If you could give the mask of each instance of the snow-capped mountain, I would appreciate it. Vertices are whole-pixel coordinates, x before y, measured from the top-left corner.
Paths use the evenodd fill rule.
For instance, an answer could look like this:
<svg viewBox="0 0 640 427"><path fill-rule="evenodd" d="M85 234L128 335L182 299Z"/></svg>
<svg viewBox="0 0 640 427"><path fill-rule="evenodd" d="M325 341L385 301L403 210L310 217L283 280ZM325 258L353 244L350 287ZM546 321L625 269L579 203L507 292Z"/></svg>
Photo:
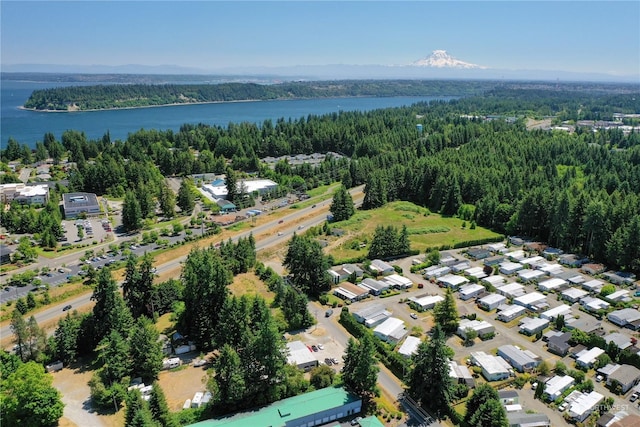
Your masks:
<svg viewBox="0 0 640 427"><path fill-rule="evenodd" d="M455 58L450 55L444 50L435 50L427 57L414 62L412 65L421 67L444 68L473 69L486 69L486 67L462 61Z"/></svg>

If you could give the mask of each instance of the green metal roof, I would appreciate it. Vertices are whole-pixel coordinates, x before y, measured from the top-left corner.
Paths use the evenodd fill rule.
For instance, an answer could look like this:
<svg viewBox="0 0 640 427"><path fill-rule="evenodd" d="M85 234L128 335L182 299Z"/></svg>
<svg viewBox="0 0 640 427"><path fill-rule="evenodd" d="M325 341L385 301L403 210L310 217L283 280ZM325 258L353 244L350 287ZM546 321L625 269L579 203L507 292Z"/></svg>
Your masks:
<svg viewBox="0 0 640 427"><path fill-rule="evenodd" d="M221 418L207 420L193 424L187 427L255 427L259 426L270 427L283 427L289 421L307 416L338 407L359 400L358 397L341 388L328 387L275 402L267 406Z"/></svg>
<svg viewBox="0 0 640 427"><path fill-rule="evenodd" d="M373 416L369 416L359 421L360 426L363 427L384 427L384 425L377 417Z"/></svg>

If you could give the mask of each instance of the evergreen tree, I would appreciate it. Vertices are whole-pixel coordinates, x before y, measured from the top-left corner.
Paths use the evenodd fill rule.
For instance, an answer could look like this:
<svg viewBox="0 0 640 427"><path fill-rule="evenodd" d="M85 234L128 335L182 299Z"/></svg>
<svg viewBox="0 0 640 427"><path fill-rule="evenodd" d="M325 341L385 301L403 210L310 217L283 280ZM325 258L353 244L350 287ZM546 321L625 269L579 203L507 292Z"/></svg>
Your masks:
<svg viewBox="0 0 640 427"><path fill-rule="evenodd" d="M78 339L80 334L81 324L81 318L74 312L73 317L68 311L66 317L59 320L57 329L54 334L55 348L56 357L67 365L72 362L75 361L78 353Z"/></svg>
<svg viewBox="0 0 640 427"><path fill-rule="evenodd" d="M130 374L132 365L131 359L129 354L132 349L128 342L118 331L112 330L99 344L97 348L98 352L98 358L102 363L102 367L100 373L101 380L105 385L109 386L120 381L121 379Z"/></svg>
<svg viewBox="0 0 640 427"><path fill-rule="evenodd" d="M97 282L91 299L95 301L93 310L94 332L94 339L98 341L107 336L113 330L119 332L123 337L127 337L133 321L131 314L118 290L118 285L112 277L109 269L102 269L98 274Z"/></svg>
<svg viewBox="0 0 640 427"><path fill-rule="evenodd" d="M215 249L195 249L190 252L184 264L181 278L184 284L184 296L185 308L180 320L180 325L193 339L198 347L204 350L212 348L212 339L215 335L220 313L228 293L228 286L232 280L231 274Z"/></svg>
<svg viewBox="0 0 640 427"><path fill-rule="evenodd" d="M159 340L159 333L152 321L145 317L140 317L137 320L130 337L130 352L132 363L133 375L141 377L146 384L156 379L162 367L163 356L161 343Z"/></svg>
<svg viewBox="0 0 640 427"><path fill-rule="evenodd" d="M473 416L477 412L481 405L485 403L490 400L499 400L499 396L497 390L493 388L490 384L484 383L477 386L474 391L471 397L466 401L466 407L465 422L470 423Z"/></svg>
<svg viewBox="0 0 640 427"><path fill-rule="evenodd" d="M454 386L450 374L449 362L454 352L446 344L446 336L437 322L432 337L428 342L424 342L419 345L417 352L412 358L414 366L410 373L407 381L409 394L417 401L427 408L431 409L438 417L445 416L449 410L449 404L453 397Z"/></svg>
<svg viewBox="0 0 640 427"><path fill-rule="evenodd" d="M349 219L355 212L355 208L352 197L344 185L341 185L334 195L330 208L330 212L332 213L334 221L341 221Z"/></svg>
<svg viewBox="0 0 640 427"><path fill-rule="evenodd" d="M379 173L372 172L368 179L364 190L365 196L363 201L362 208L366 210L373 209L383 206L387 203L387 194L384 182Z"/></svg>
<svg viewBox="0 0 640 427"><path fill-rule="evenodd" d="M240 405L244 398L247 386L244 379L244 372L240 358L236 351L228 345L224 345L221 349L219 355L216 359L214 369L214 374L209 377L208 383L208 388L212 393L216 407L224 408L225 412L231 412Z"/></svg>
<svg viewBox="0 0 640 427"><path fill-rule="evenodd" d="M158 382L154 380L152 387L150 398L148 403L149 409L154 420L155 420L163 427L179 427L172 417L163 391Z"/></svg>
<svg viewBox="0 0 640 427"><path fill-rule="evenodd" d="M326 256L322 253L322 249L319 243L305 236L299 236L295 233L290 241L283 265L288 269L292 276L292 284L310 296L316 297L330 288L330 280L327 270L329 266Z"/></svg>
<svg viewBox="0 0 640 427"><path fill-rule="evenodd" d="M136 256L132 253L127 260L125 280L123 284L123 296L133 317L137 318L141 315L145 315L148 317L153 317L152 306L154 290L153 279L154 279L153 266L153 257L149 254L145 254L139 264Z"/></svg>
<svg viewBox="0 0 640 427"><path fill-rule="evenodd" d="M17 308L12 312L11 329L14 335L14 341L17 346L17 353L22 361L26 361L28 354L27 344L29 339L28 336L27 324L22 316L22 314Z"/></svg>
<svg viewBox="0 0 640 427"><path fill-rule="evenodd" d="M227 190L227 200L237 204L238 202L239 191L238 187L238 178L236 173L231 167L227 167L225 174L225 186Z"/></svg>
<svg viewBox="0 0 640 427"><path fill-rule="evenodd" d="M474 427L509 427L509 421L507 418L506 410L499 400L491 399L480 405L478 409L471 418L468 425Z"/></svg>
<svg viewBox="0 0 640 427"><path fill-rule="evenodd" d="M159 203L161 212L164 217L170 219L175 216L176 196L166 183L161 186L160 192L158 198Z"/></svg>
<svg viewBox="0 0 640 427"><path fill-rule="evenodd" d="M182 210L182 215L187 214L191 212L195 206L195 202L193 194L191 191L191 182L186 178L182 180L178 193L177 198L177 203L178 207Z"/></svg>
<svg viewBox="0 0 640 427"><path fill-rule="evenodd" d="M122 222L124 227L126 231L134 231L140 229L142 225L142 213L140 205L135 193L129 190L125 195L122 211Z"/></svg>
<svg viewBox="0 0 640 427"><path fill-rule="evenodd" d="M366 400L370 400L378 393L377 386L377 376L379 369L376 363L374 342L370 335L366 333L357 341L350 338L345 352L344 361L344 366L342 370L342 377L346 387L353 392Z"/></svg>
<svg viewBox="0 0 640 427"><path fill-rule="evenodd" d="M459 318L455 300L451 289L447 288L445 295L444 300L436 304L434 308L434 319L436 324L440 326L445 334L451 334L455 332L459 325Z"/></svg>

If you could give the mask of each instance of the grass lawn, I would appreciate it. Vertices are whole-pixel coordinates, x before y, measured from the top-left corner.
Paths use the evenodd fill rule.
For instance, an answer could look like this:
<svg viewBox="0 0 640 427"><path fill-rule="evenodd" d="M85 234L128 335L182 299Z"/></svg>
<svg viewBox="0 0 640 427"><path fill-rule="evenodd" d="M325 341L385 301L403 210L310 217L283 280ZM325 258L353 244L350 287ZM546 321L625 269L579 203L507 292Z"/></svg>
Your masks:
<svg viewBox="0 0 640 427"><path fill-rule="evenodd" d="M252 272L241 274L235 276L233 282L229 287L230 293L237 296L248 295L252 296L257 295L261 296L270 306L274 298L274 294L268 290L267 286Z"/></svg>
<svg viewBox="0 0 640 427"><path fill-rule="evenodd" d="M332 228L339 228L345 231L345 237L343 242L332 249L331 253L337 260L357 257L367 253L369 245L375 233L376 227L380 225L386 226L391 224L399 228L406 224L408 231L412 249L417 249L423 252L429 247L445 245L453 245L459 242L499 237L499 234L478 226L474 229L469 229L470 223L463 229L463 220L453 217L446 217L432 213L427 209L408 202L401 202L390 203L380 208L366 211L358 211L351 219L331 224Z"/></svg>

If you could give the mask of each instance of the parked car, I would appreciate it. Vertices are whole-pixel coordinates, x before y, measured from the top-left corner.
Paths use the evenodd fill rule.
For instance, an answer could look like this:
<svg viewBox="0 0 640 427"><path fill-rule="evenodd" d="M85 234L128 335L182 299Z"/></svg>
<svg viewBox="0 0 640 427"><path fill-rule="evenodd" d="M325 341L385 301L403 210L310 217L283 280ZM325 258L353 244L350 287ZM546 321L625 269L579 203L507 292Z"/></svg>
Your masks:
<svg viewBox="0 0 640 427"><path fill-rule="evenodd" d="M596 382L599 382L603 381L604 378L603 375L598 374L595 378Z"/></svg>
<svg viewBox="0 0 640 427"><path fill-rule="evenodd" d="M314 352L317 352L318 351L318 347L316 345L312 345L311 347Z"/></svg>
<svg viewBox="0 0 640 427"><path fill-rule="evenodd" d="M416 313L410 313L410 317L414 319L418 319L418 317Z"/></svg>
<svg viewBox="0 0 640 427"><path fill-rule="evenodd" d="M637 392L634 392L630 397L630 402L634 402L635 401L638 399L639 395Z"/></svg>
<svg viewBox="0 0 640 427"><path fill-rule="evenodd" d="M324 348L325 347L321 344L317 344L317 348L320 350L323 350Z"/></svg>
<svg viewBox="0 0 640 427"><path fill-rule="evenodd" d="M333 309L328 309L325 313L325 317L330 317L333 313Z"/></svg>
<svg viewBox="0 0 640 427"><path fill-rule="evenodd" d="M567 402L563 402L558 408L560 412L564 412L567 408L569 405L569 403Z"/></svg>
<svg viewBox="0 0 640 427"><path fill-rule="evenodd" d="M362 417L358 417L356 418L351 421L351 425L353 426L358 425L360 425L360 421L362 420Z"/></svg>

